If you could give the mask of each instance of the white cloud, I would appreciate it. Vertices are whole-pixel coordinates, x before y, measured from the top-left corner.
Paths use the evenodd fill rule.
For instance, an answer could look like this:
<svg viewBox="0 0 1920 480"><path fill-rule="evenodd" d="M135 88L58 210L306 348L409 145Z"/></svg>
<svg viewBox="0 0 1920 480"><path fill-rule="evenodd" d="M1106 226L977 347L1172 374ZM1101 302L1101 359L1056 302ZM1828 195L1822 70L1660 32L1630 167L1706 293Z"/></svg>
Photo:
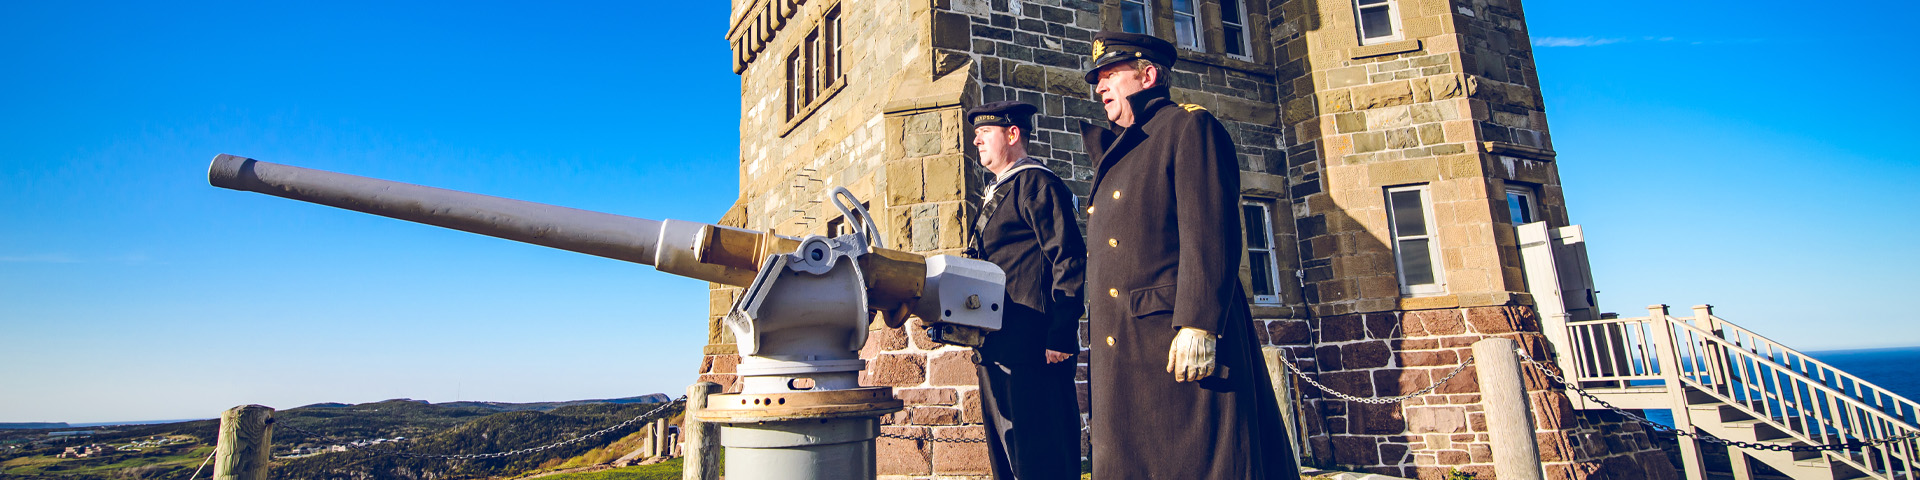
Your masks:
<svg viewBox="0 0 1920 480"><path fill-rule="evenodd" d="M1579 37L1580 38L1566 37L1538 37L1533 39L1533 45L1537 47L1579 47L1598 46L1623 42L1623 39L1613 38Z"/></svg>

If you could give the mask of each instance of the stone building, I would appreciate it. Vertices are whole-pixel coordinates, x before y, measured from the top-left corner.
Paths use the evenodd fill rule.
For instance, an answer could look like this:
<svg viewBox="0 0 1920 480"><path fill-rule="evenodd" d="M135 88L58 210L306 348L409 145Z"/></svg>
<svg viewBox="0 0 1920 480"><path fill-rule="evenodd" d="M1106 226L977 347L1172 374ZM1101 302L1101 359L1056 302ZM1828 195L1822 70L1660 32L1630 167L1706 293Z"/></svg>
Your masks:
<svg viewBox="0 0 1920 480"><path fill-rule="evenodd" d="M1248 251L1243 273L1270 357L1284 356L1333 389L1365 397L1412 393L1446 378L1482 336L1512 336L1539 356L1550 353L1525 286L1514 233L1518 223L1568 224L1522 10L1517 0L733 0L728 35L741 88L740 198L720 223L793 236L842 233L845 221L825 198L831 187L846 186L878 216L886 247L922 253L957 253L965 243L986 176L973 157L962 111L982 103L1016 98L1042 107L1029 152L1066 179L1084 204L1094 170L1077 133L1077 123L1106 121L1083 75L1093 32L1104 29L1152 33L1182 48L1172 79L1174 100L1206 107L1224 121L1239 147ZM1471 368L1428 394L1383 407L1343 401L1281 376L1303 464L1433 479L1452 469L1492 476L1489 443ZM876 327L861 355L870 361L862 384L893 387L909 408L885 419L887 433L944 438L983 438L973 365L968 350L934 343L914 331ZM1611 415L1576 411L1561 391L1530 378L1541 451L1552 478L1672 477L1674 470L1649 435ZM985 448L979 444L881 439L880 472L885 479L985 476ZM739 289L715 286L702 377L736 392L734 339L719 323Z"/></svg>

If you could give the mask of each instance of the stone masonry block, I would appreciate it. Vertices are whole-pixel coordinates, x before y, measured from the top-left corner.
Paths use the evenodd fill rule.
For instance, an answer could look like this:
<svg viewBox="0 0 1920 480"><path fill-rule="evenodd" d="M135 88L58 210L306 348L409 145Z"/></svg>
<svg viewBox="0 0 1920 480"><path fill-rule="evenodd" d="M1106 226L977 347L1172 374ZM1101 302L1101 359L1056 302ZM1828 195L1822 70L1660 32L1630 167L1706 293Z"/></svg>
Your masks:
<svg viewBox="0 0 1920 480"><path fill-rule="evenodd" d="M928 367L930 384L938 386L973 386L978 384L976 366L972 361L973 352L969 350L957 350L933 354Z"/></svg>
<svg viewBox="0 0 1920 480"><path fill-rule="evenodd" d="M1341 347L1342 365L1348 369L1365 369L1387 367L1392 357L1391 352L1385 342L1372 341L1347 345Z"/></svg>
<svg viewBox="0 0 1920 480"><path fill-rule="evenodd" d="M922 174L922 163L914 160L888 162L885 168L888 200L889 205L900 206L921 202L923 198L924 186Z"/></svg>
<svg viewBox="0 0 1920 480"><path fill-rule="evenodd" d="M951 154L926 158L923 163L925 184L924 198L930 202L942 202L963 200L966 193L965 168L966 159L963 155Z"/></svg>
<svg viewBox="0 0 1920 480"><path fill-rule="evenodd" d="M1357 87L1353 89L1353 101L1356 109L1368 109L1409 104L1413 102L1413 98L1410 83L1406 81L1392 81L1386 83Z"/></svg>
<svg viewBox="0 0 1920 480"><path fill-rule="evenodd" d="M991 468L986 443L933 442L933 469L940 474L990 474ZM935 438L984 438L984 431L979 427L947 427L935 429Z"/></svg>
<svg viewBox="0 0 1920 480"><path fill-rule="evenodd" d="M961 412L959 408L926 406L908 408L908 423L914 425L952 425L959 424L961 419Z"/></svg>
<svg viewBox="0 0 1920 480"><path fill-rule="evenodd" d="M876 452L886 452L878 456L876 467L878 475L924 475L932 473L931 466L932 451L930 442L892 438L876 438ZM882 426L881 432L887 434L916 437L924 437L930 434L931 428L916 426Z"/></svg>
<svg viewBox="0 0 1920 480"><path fill-rule="evenodd" d="M861 384L867 386L889 386L900 387L917 386L925 381L925 358L918 354L883 354L872 360L867 368L861 372Z"/></svg>
<svg viewBox="0 0 1920 480"><path fill-rule="evenodd" d="M962 419L963 423L974 424L984 423L982 405L979 390L975 389L969 389L960 393L960 407L962 411Z"/></svg>
<svg viewBox="0 0 1920 480"><path fill-rule="evenodd" d="M1364 330L1363 319L1360 315L1341 315L1322 318L1321 323L1321 342L1344 342L1365 339L1366 335Z"/></svg>
<svg viewBox="0 0 1920 480"><path fill-rule="evenodd" d="M910 389L895 389L895 396L910 406L936 405L941 406L953 406L957 401L959 396L952 388L912 388Z"/></svg>

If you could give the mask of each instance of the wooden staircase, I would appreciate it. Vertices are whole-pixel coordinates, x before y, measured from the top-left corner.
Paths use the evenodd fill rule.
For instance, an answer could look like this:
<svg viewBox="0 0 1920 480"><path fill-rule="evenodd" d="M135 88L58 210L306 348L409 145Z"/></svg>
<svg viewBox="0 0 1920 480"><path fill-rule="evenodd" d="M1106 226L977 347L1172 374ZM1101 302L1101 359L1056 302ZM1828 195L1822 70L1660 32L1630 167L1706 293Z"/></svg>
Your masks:
<svg viewBox="0 0 1920 480"><path fill-rule="evenodd" d="M1556 349L1563 353L1557 362L1572 382L1610 406L1627 409L1665 409L1673 412L1675 429L1749 445L1728 445L1725 460L1703 458L1702 441L1680 437L1684 473L1691 480L1721 477L1741 480L1784 477L1799 480L1920 480L1920 469L1912 462L1920 448L1920 428L1914 423L1918 404L1712 315L1710 306L1694 306L1695 317L1679 318L1668 315L1666 305L1655 305L1646 317L1606 319L1566 323ZM1807 447L1900 438L1890 443L1821 451L1782 451L1762 449L1756 446ZM1610 407L1572 395L1576 408L1601 410ZM1726 471L1711 471L1707 465L1726 465Z"/></svg>
<svg viewBox="0 0 1920 480"><path fill-rule="evenodd" d="M1573 391L1568 394L1577 409L1603 410L1612 407L1631 410L1660 409L1672 411L1676 431L1749 444L1722 446L1679 435L1682 470L1688 480L1778 478L1809 480L1877 479L1882 480L1920 480L1914 460L1920 457L1920 407L1910 400L1713 315L1711 305L1694 306L1692 317L1672 317L1666 304L1650 306L1646 317L1606 318L1599 313L1580 226L1552 228L1541 222L1516 227L1527 284L1540 314L1542 332L1558 353L1553 362L1574 388L1600 399L1593 402ZM1761 446L1807 447L1848 444L1845 448L1816 451L1775 451Z"/></svg>

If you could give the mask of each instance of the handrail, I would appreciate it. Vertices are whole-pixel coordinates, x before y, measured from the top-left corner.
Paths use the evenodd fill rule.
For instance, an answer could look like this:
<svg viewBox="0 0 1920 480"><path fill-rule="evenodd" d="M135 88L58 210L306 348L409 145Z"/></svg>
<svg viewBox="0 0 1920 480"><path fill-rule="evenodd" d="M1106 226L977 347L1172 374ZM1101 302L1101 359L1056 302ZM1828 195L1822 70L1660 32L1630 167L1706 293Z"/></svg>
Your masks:
<svg viewBox="0 0 1920 480"><path fill-rule="evenodd" d="M1737 363L1722 359L1703 365L1715 371L1681 365L1679 380L1803 442L1817 444L1851 441L1869 441L1906 435L1920 430L1914 426L1842 391L1808 377L1792 368L1700 327L1669 316L1667 324L1681 326L1671 332L1697 334L1686 338L1688 346L1738 357ZM1876 478L1913 478L1914 441L1908 440L1889 445L1845 449L1846 453L1832 456ZM1727 370L1739 371L1737 384ZM1745 400L1734 398L1735 388Z"/></svg>
<svg viewBox="0 0 1920 480"><path fill-rule="evenodd" d="M1902 412L1920 412L1915 402L1711 314L1708 306L1696 307L1694 317L1677 317L1666 314L1664 305L1647 316L1575 322L1566 324L1577 382L1612 382L1623 388L1633 381L1675 379L1666 383L1669 390L1684 384L1738 409L1803 442L1814 444L1878 440L1920 431ZM1918 442L1909 440L1887 445L1855 448L1831 456L1875 477L1913 479ZM1662 365L1662 354L1648 350L1672 348L1671 365Z"/></svg>
<svg viewBox="0 0 1920 480"><path fill-rule="evenodd" d="M1780 350L1780 354L1796 356L1799 364L1811 364L1831 373L1836 377L1842 377L1853 384L1855 390L1870 390L1878 395L1893 400L1896 407L1906 407L1906 412L1920 416L1920 404L1905 398L1889 390L1867 381L1808 355L1750 330L1727 321L1717 316L1710 316L1715 323L1724 328L1730 328L1740 333ZM1806 373L1804 367L1795 368L1792 361L1783 362L1775 361L1790 371ZM1845 390L1846 387L1814 379L1814 382L1828 385L1835 389ZM1737 344L1739 344L1738 335L1727 335L1723 332L1722 337ZM1769 354L1762 354L1743 344L1743 348L1758 355L1773 356ZM1913 425L1912 421L1896 416L1906 423ZM1877 407L1884 413L1884 407ZM1856 395L1847 395L1856 398L1860 397ZM1835 378L1837 383L1842 378Z"/></svg>

